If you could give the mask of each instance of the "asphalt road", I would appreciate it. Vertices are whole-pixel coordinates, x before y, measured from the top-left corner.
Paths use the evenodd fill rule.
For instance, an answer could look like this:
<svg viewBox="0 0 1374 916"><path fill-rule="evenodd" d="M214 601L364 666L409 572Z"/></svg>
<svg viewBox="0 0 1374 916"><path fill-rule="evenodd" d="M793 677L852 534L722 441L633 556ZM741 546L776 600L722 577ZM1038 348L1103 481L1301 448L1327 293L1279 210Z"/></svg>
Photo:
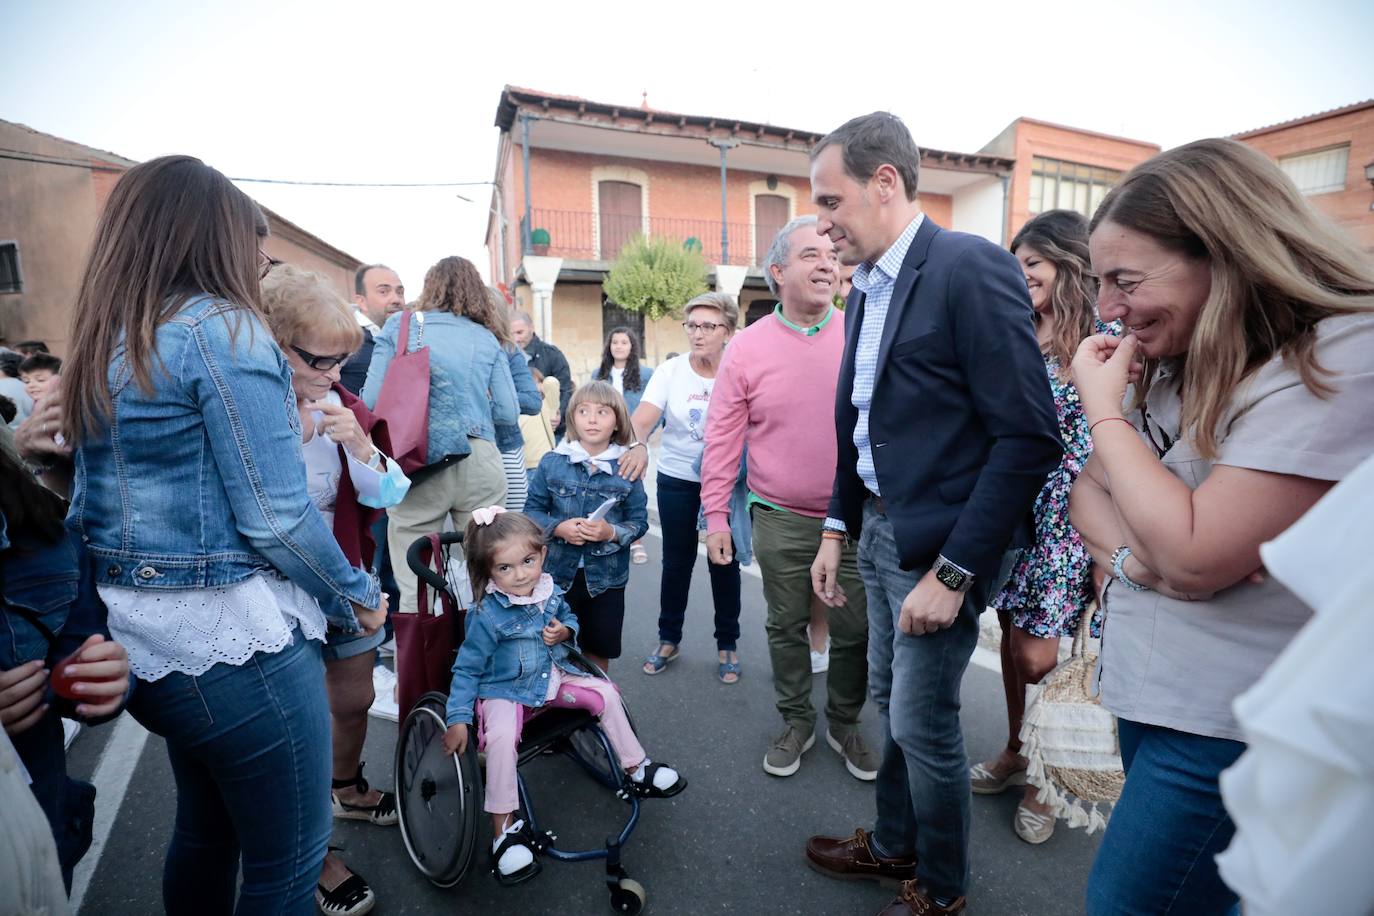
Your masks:
<svg viewBox="0 0 1374 916"><path fill-rule="evenodd" d="M625 629L626 656L611 666L651 756L676 765L691 780L687 791L673 800L650 800L624 854L625 868L648 890L648 914L872 914L894 897L894 891L864 882L831 881L805 867L802 848L813 833L849 834L857 826L871 826L875 809L872 784L854 780L821 737L792 778L766 776L760 765L769 741L779 730L763 631L764 608L758 576L745 574L741 682L729 687L716 681L706 560L701 557L693 583L682 657L658 678L644 677L635 662L656 644L658 539L646 538L651 563L631 569ZM70 750L72 771L99 783L97 845L79 870L75 889L83 914L159 914L161 867L174 812L175 790L162 743L124 716L117 724L82 733ZM501 889L481 867L449 891L431 886L411 865L397 829L337 821L333 842L345 846L344 858L368 879L378 897L377 914L508 912L526 914L609 914L601 863L547 863L540 877L515 889ZM1081 914L1084 884L1100 834L1090 837L1062 826L1044 846L1030 847L1011 832L1015 793L973 799L971 913L979 916ZM594 785L567 760L549 756L524 770L541 822L565 841L596 845L618 826L625 805ZM974 664L963 681L964 725L971 760L985 759L1004 742L1006 725L999 673ZM365 757L370 781L390 786L396 725L371 718ZM877 741L876 715L864 708L865 732ZM823 710L823 675L815 677L815 703Z"/></svg>

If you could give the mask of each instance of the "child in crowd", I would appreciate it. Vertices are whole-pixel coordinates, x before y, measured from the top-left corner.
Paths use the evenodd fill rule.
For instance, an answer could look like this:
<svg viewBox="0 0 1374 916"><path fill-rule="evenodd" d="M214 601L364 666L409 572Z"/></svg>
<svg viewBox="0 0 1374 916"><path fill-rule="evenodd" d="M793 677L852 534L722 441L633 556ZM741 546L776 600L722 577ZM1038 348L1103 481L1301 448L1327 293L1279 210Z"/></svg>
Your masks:
<svg viewBox="0 0 1374 916"><path fill-rule="evenodd" d="M24 384L26 395L35 402L47 392L52 382L60 374L62 363L60 358L44 352L40 352L26 357L19 365L19 375Z"/></svg>
<svg viewBox="0 0 1374 916"><path fill-rule="evenodd" d="M618 475L618 461L631 442L633 433L624 399L607 381L593 381L577 389L568 403L565 439L543 458L531 477L525 511L542 527L549 542L549 571L583 625L579 641L586 656L606 671L610 659L620 657L625 588L629 573L629 548L648 532L647 498L641 481L626 481Z"/></svg>
<svg viewBox="0 0 1374 916"><path fill-rule="evenodd" d="M617 689L610 681L585 675L569 658L569 645L575 645L579 630L578 618L543 567L547 552L541 527L528 516L495 506L475 511L465 533L469 573L476 601L466 617L466 636L457 656L446 712L447 729L442 743L447 754L465 753L475 712L481 711L480 746L485 750L487 772L485 809L493 818L492 868L499 883L512 886L533 877L540 869L522 820L513 818L519 806L516 772L517 748L526 707L539 707L547 703L593 709L637 793L645 797L672 797L686 788L686 781L671 767L650 762L629 724Z"/></svg>

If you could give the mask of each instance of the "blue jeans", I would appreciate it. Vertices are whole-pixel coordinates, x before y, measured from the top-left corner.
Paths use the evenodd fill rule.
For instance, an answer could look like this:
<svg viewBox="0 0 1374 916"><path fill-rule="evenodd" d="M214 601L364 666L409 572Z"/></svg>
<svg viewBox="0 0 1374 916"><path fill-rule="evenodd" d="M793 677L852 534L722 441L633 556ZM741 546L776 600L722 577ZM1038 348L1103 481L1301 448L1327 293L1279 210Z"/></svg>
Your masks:
<svg viewBox="0 0 1374 916"><path fill-rule="evenodd" d="M1086 903L1089 916L1124 914L1220 916L1238 911L1238 897L1220 879L1214 857L1228 847L1236 829L1220 799L1219 773L1234 763L1246 747L1242 742L1193 734L1119 719L1118 730L1122 757L1127 776L1121 797L1115 807L1089 877Z"/></svg>
<svg viewBox="0 0 1374 916"><path fill-rule="evenodd" d="M168 914L296 914L310 916L315 912L314 891L331 832L330 778L331 768L330 718L319 643L306 641L297 629L294 641L278 653L258 653L241 665L218 664L197 677L174 672L155 682L140 682L130 710L148 730L165 738L177 789L177 812L163 877L164 908ZM235 909L235 889L241 858L243 878Z"/></svg>
<svg viewBox="0 0 1374 916"><path fill-rule="evenodd" d="M876 783L877 818L873 835L884 854L895 857L917 857L917 878L937 896L954 897L964 894L969 872L970 794L969 765L959 718L961 681L978 638L978 616L987 599L987 584L976 582L966 595L956 620L949 628L925 635L905 635L898 626L901 604L927 570L920 568L909 571L900 569L891 521L867 502L859 546L859 568L867 594L869 690L882 718L884 745Z"/></svg>
<svg viewBox="0 0 1374 916"><path fill-rule="evenodd" d="M700 484L659 473L656 478L658 508L663 540L663 564L660 595L659 637L661 642L678 645L681 640L692 574L698 555L698 535L697 520L700 509ZM741 583L738 561L724 566L708 562L714 607L715 638L719 650L735 651L740 633Z"/></svg>

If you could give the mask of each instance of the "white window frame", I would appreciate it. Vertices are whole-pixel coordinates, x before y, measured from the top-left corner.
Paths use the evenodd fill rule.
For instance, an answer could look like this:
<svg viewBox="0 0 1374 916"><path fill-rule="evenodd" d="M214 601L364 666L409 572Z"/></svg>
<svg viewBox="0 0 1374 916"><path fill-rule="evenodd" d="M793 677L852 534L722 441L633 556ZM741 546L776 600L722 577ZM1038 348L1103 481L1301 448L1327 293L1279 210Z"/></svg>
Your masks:
<svg viewBox="0 0 1374 916"><path fill-rule="evenodd" d="M644 170L628 166L617 165L595 166L591 172L591 211L593 215L593 248L597 260L609 260L602 257L600 224L599 185L602 181L617 181L636 184L641 188L641 232L647 238L650 233L649 202L649 174Z"/></svg>

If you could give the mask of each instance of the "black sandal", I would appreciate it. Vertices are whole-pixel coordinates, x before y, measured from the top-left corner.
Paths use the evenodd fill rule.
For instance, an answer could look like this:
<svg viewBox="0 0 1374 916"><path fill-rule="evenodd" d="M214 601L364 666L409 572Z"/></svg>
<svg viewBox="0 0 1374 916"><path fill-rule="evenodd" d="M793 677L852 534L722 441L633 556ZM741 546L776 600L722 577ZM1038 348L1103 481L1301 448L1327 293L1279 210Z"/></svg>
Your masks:
<svg viewBox="0 0 1374 916"><path fill-rule="evenodd" d="M644 778L638 781L631 778L627 779L636 794L644 798L669 798L681 793L687 786L687 780L679 773L677 780L666 789L660 789L654 785L654 776L661 769L670 767L669 765L654 762L645 767Z"/></svg>
<svg viewBox="0 0 1374 916"><path fill-rule="evenodd" d="M541 872L542 866L527 825L523 821L517 831L503 833L500 841L492 852L490 859L490 869L498 884L505 887L512 887L530 880ZM529 864L509 875L504 874L500 871L499 864L501 858L510 848L522 846L531 851L532 859Z"/></svg>
<svg viewBox="0 0 1374 916"><path fill-rule="evenodd" d="M317 883L315 898L319 911L330 916L361 916L371 911L375 904L376 898L366 881L358 873L351 873L347 878L330 891Z"/></svg>
<svg viewBox="0 0 1374 916"><path fill-rule="evenodd" d="M395 794L391 792L382 792L376 805L356 805L343 802L336 793L331 792L333 815L335 819L346 819L363 820L381 826L395 825L398 821L397 805ZM352 779L332 780L332 790L353 787L361 793L367 793L371 787L363 776L363 768L366 764L360 763L357 775Z"/></svg>

